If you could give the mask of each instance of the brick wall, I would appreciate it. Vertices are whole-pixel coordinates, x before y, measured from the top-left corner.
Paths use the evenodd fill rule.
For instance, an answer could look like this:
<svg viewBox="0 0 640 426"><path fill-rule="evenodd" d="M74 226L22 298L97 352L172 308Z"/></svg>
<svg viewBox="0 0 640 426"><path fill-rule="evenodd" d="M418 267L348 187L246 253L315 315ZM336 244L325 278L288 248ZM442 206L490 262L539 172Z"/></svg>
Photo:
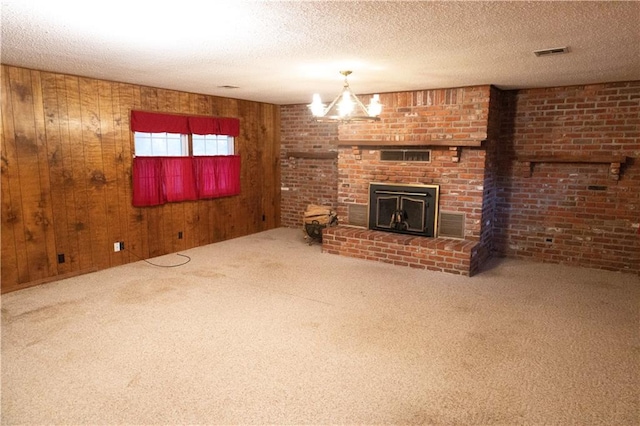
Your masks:
<svg viewBox="0 0 640 426"><path fill-rule="evenodd" d="M329 252L401 265L472 276L490 255L493 224L495 213L495 170L487 171L487 152L491 153L491 166L495 166L496 151L494 141L488 142L491 94L497 95L497 91L488 86L383 94L380 99L384 106L381 121L372 123L351 123L339 126L338 189L338 215L347 223L349 207L353 204L367 206L370 182L405 184L436 184L440 186L439 210L464 214L464 240L415 237L364 230L333 229L328 232L322 249ZM427 163L381 161L381 149L399 147L405 149L417 145L431 150L431 161ZM492 123L498 128L497 114L493 111ZM485 141L483 148L466 146ZM368 146L362 142L379 144ZM497 136L493 128L491 134Z"/></svg>
<svg viewBox="0 0 640 426"><path fill-rule="evenodd" d="M486 139L490 94L490 86L471 87L380 94L380 101L383 105L381 121L372 123L364 122L347 124L339 126L339 141L373 140L397 143L418 141L427 143L444 141L481 140Z"/></svg>
<svg viewBox="0 0 640 426"><path fill-rule="evenodd" d="M283 187L292 187L282 192L282 222L284 226L300 226L300 212L310 203L338 205L342 224L347 219L347 203L366 203L368 180L441 184L441 210L466 212L465 239L482 243L474 247L481 259L493 252L507 256L613 270L640 272L640 81L594 85L503 92L490 86L382 94L383 118L380 122L343 125L314 123L305 105L282 106ZM445 141L486 137L484 148L462 148L459 163L451 162L447 146L432 146L432 163L426 168L410 165L380 169L378 147L357 147L357 141L375 140L386 146L419 141L438 143ZM624 155L630 158L622 167L619 180L611 179L610 163L536 163L531 174L528 166L516 159L525 155L603 156ZM338 151L339 159L288 159L283 156L287 150Z"/></svg>
<svg viewBox="0 0 640 426"><path fill-rule="evenodd" d="M479 241L481 236L485 171L485 148L460 148L460 157L455 159L449 146L428 146L433 143L461 144L471 140L480 141L487 139L491 86L474 87L382 94L381 99L384 109L379 122L351 123L339 126L340 142L338 164L338 216L347 219L348 204L368 204L368 186L370 182L417 184L440 184L440 210L465 213L465 239ZM408 148L407 143L424 142L424 147L432 150L432 158L429 164L380 161L380 147L357 146L358 141L380 141L382 146ZM351 142L354 146L346 146Z"/></svg>
<svg viewBox="0 0 640 426"><path fill-rule="evenodd" d="M302 215L308 204L335 206L337 198L337 158L302 158L290 153L302 153L319 154L337 151L338 125L333 123L319 123L314 121L306 105L286 105L281 107L281 183L282 187L281 204L281 225L288 227L302 227Z"/></svg>
<svg viewBox="0 0 640 426"><path fill-rule="evenodd" d="M337 207L340 223L349 224L348 206L353 204L368 205L369 182L382 182L402 184L440 184L439 208L444 211L465 213L464 240L436 239L401 236L376 231L358 230L356 236L353 229L341 227L328 231L322 248L329 252L442 271L472 275L490 254L493 222L495 214L495 171L486 172L486 154L491 151L494 166L495 150L487 151L487 147L496 143L485 143L483 147L474 146L487 139L491 96L498 92L489 86L381 94L384 107L380 122L362 122L337 125L314 122L304 104L282 107L282 223L286 226L300 226L302 212L308 203L328 204ZM380 148L406 148L410 146L431 149L431 162L425 163L391 162L380 160ZM294 151L328 152L337 150L337 160L300 158L290 154ZM363 146L362 141L367 141L374 146Z"/></svg>
<svg viewBox="0 0 640 426"><path fill-rule="evenodd" d="M341 146L340 160L328 158L318 159L289 156L291 152L325 153L338 151L338 141L378 140L389 146L419 141L441 143L449 140L453 145L460 141L486 139L490 96L490 86L471 87L382 94L380 99L384 106L381 122L343 124L314 122L306 105L287 105L281 107L282 218L282 226L296 227L301 225L301 214L309 203L338 206L341 222L347 221L346 204L353 197L357 197L357 203L366 204L368 199L368 183L372 181L404 183L430 183L441 184L441 209L467 213L465 227L467 237L478 240L480 235L484 173L484 150L475 148L463 148L459 163L454 163L448 146L432 147L432 163L428 165L379 164L379 150L361 148L366 164L360 161L361 155L349 147ZM371 172L375 167L379 173Z"/></svg>
<svg viewBox="0 0 640 426"><path fill-rule="evenodd" d="M494 239L497 223L497 212L499 173L500 147L499 143L500 139L502 106L502 102L503 92L492 86L490 90L490 95L489 110L487 122L487 138L484 144L485 156L484 179L482 186L483 190L482 198L481 227L480 244L477 248L478 252L474 259L478 265L481 265L495 252Z"/></svg>
<svg viewBox="0 0 640 426"><path fill-rule="evenodd" d="M504 92L502 101L501 148L496 249L505 255L551 262L614 270L640 272L640 235L638 230L640 217L640 82L630 82ZM611 179L610 163L535 163L532 168L516 159L525 155L556 155L592 158L624 155L631 157L622 168L619 180Z"/></svg>
<svg viewBox="0 0 640 426"><path fill-rule="evenodd" d="M485 150L467 148L462 150L460 160L456 162L452 161L450 150L446 147L431 147L431 163L415 163L380 161L380 148L362 148L340 147L338 162L338 213L342 223L348 223L348 208L350 204L368 205L369 182L404 184L440 184L440 195L439 208L444 211L465 213L465 239L479 241L481 233L481 224L483 201L483 189L485 158Z"/></svg>

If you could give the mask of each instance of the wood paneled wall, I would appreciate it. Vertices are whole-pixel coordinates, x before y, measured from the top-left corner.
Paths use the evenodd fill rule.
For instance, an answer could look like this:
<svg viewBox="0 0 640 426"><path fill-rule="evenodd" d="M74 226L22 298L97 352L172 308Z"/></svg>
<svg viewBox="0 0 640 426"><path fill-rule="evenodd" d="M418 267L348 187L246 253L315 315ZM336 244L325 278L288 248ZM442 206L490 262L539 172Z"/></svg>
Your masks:
<svg viewBox="0 0 640 426"><path fill-rule="evenodd" d="M52 280L149 258L258 232L280 226L280 110L275 105L112 82L1 65L1 110L2 260L1 265L2 293ZM236 117L240 119L240 135L236 140L236 152L242 159L241 194L235 197L168 204L156 207L134 208L131 204L131 168L134 151L133 138L129 123L131 109L173 113ZM114 252L113 246L118 240L125 243L125 251ZM64 254L65 263L58 263L58 254Z"/></svg>

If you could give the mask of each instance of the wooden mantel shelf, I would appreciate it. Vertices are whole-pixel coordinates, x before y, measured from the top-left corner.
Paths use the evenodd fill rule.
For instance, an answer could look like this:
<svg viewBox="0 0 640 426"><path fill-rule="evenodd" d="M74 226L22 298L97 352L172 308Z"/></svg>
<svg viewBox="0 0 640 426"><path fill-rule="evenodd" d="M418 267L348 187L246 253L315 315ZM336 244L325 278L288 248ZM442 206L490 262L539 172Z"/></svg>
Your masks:
<svg viewBox="0 0 640 426"><path fill-rule="evenodd" d="M541 155L521 156L517 157L518 161L526 165L527 173L528 178L532 175L534 166L537 163L580 163L603 164L610 164L609 177L613 180L619 180L621 166L627 162L627 156L615 155L607 156L587 155L567 155L547 156Z"/></svg>
<svg viewBox="0 0 640 426"><path fill-rule="evenodd" d="M624 156L604 156L582 155L545 156L534 156L527 156L517 157L518 161L540 163L544 162L549 163L600 163L604 164L609 163L625 163L628 157Z"/></svg>
<svg viewBox="0 0 640 426"><path fill-rule="evenodd" d="M369 146L382 147L417 147L438 146L461 147L481 147L484 141L485 140L469 139L446 139L442 140L418 141L393 141L371 140L338 140L338 146L352 146L365 147Z"/></svg>

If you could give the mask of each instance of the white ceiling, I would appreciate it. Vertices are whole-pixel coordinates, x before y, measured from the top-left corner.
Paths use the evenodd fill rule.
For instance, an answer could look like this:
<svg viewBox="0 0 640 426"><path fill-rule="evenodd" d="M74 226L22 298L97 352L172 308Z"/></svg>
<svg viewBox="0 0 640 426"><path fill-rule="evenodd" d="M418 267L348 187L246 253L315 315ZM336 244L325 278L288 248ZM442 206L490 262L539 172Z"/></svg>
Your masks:
<svg viewBox="0 0 640 426"><path fill-rule="evenodd" d="M342 80L339 70L354 70L348 82L357 94L493 84L501 88L532 88L619 81L640 80L640 2L595 1L494 2L468 1L381 2L375 1L194 1L152 2L112 0L108 1L2 1L1 58L4 64L150 86L280 104L309 103L313 92L319 92L326 102L338 94ZM532 51L568 46L569 54L536 57ZM240 88L221 88L228 85Z"/></svg>

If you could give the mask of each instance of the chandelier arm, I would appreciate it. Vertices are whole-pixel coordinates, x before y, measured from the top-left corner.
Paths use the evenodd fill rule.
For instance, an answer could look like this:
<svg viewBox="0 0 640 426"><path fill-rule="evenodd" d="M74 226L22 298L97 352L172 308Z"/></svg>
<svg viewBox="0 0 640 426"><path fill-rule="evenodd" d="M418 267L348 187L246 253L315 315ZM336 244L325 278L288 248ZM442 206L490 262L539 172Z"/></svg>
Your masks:
<svg viewBox="0 0 640 426"><path fill-rule="evenodd" d="M368 108L362 103L355 93L353 93L353 97L356 101L358 105L359 106L365 111L363 112L368 112Z"/></svg>
<svg viewBox="0 0 640 426"><path fill-rule="evenodd" d="M329 105L325 110L325 114L327 114L341 98L341 94L335 98Z"/></svg>

